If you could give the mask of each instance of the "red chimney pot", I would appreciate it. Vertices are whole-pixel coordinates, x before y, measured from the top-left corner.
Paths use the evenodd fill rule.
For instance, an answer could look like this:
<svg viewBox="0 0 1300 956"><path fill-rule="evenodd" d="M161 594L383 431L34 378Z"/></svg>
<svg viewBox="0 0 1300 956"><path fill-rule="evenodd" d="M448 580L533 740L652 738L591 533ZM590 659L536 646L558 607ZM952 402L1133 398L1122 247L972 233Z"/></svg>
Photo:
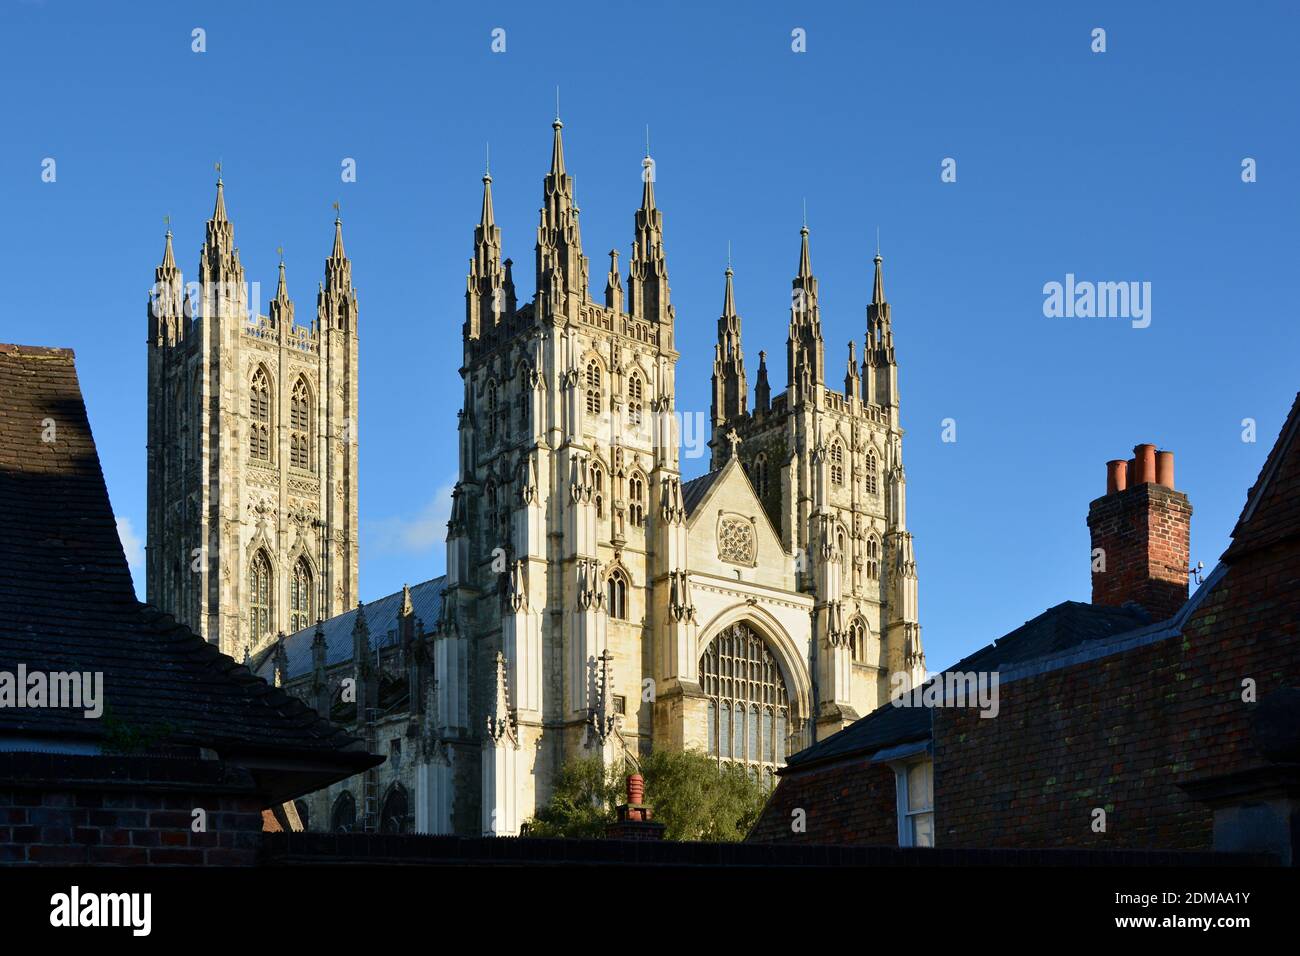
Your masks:
<svg viewBox="0 0 1300 956"><path fill-rule="evenodd" d="M1109 495L1126 489L1128 478L1128 461L1120 459L1107 461L1107 486L1106 493Z"/></svg>
<svg viewBox="0 0 1300 956"><path fill-rule="evenodd" d="M1156 482L1156 446L1152 444L1140 444L1134 447L1134 454L1138 470L1137 475L1130 476L1134 485Z"/></svg>
<svg viewBox="0 0 1300 956"><path fill-rule="evenodd" d="M1157 483L1172 490L1175 488L1174 479L1174 455L1172 451L1163 450L1158 452L1156 458L1156 479Z"/></svg>

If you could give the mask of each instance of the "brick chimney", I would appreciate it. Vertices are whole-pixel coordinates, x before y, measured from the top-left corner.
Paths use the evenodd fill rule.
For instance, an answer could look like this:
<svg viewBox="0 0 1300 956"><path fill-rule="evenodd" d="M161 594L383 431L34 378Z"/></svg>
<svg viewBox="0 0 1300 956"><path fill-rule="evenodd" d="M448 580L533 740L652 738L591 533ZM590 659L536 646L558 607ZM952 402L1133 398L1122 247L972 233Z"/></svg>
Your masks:
<svg viewBox="0 0 1300 956"><path fill-rule="evenodd" d="M1156 622L1174 616L1188 597L1189 539L1192 508L1186 495L1174 489L1174 457L1172 451L1157 451L1153 444L1136 445L1133 459L1107 461L1107 493L1091 503L1087 520L1093 549L1092 603L1116 607L1131 601L1141 605Z"/></svg>
<svg viewBox="0 0 1300 956"><path fill-rule="evenodd" d="M627 803L616 807L617 821L606 826L606 838L611 839L634 840L662 840L666 829L665 825L652 820L652 808L644 802L644 779L640 773L633 773L627 777Z"/></svg>

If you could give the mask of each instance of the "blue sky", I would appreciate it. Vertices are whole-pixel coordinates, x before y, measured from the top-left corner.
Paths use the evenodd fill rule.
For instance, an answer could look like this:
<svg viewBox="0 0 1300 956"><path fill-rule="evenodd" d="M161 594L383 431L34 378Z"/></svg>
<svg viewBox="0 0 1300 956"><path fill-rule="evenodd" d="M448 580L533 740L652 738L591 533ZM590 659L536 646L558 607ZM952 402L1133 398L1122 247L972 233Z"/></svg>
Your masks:
<svg viewBox="0 0 1300 956"><path fill-rule="evenodd" d="M931 667L945 665L1062 600L1089 598L1087 504L1104 490L1104 462L1147 440L1177 452L1179 485L1193 501L1192 559L1214 564L1298 386L1295 288L1300 189L1296 51L1300 18L1292 4L689 4L340 4L102 3L0 2L0 66L7 96L0 159L0 341L73 347L115 510L140 539L145 517L145 298L170 213L181 267L193 279L219 158L243 262L269 297L280 245L300 315L310 315L339 199L361 304L361 591L367 600L442 572L446 493L453 478L464 280L478 208L485 143L491 142L497 218L526 297L557 84L593 275L602 289L608 249L630 246L646 123L650 128L678 328L678 408L705 411L728 239L751 374L761 347L774 356L773 389L784 387L783 351L802 204L806 198L831 376L841 385L848 340L862 340L877 227L880 231L900 365L910 525L916 536L924 639ZM1151 326L1136 330L1127 319L1044 317L1043 286L1070 273L1082 280L1151 282ZM957 160L957 182L940 182L943 159ZM207 53L191 52L193 28L206 29ZM341 183L343 158L356 159L357 182ZM1091 53L1093 28L1106 29L1106 53ZM1245 157L1257 160L1258 182L1241 182ZM505 29L506 53L491 53L491 30ZM956 419L957 442L940 441L943 419ZM41 182L44 158L57 160L57 182ZM1242 441L1242 419L1257 421L1258 442ZM807 52L791 51L793 29L806 30Z"/></svg>

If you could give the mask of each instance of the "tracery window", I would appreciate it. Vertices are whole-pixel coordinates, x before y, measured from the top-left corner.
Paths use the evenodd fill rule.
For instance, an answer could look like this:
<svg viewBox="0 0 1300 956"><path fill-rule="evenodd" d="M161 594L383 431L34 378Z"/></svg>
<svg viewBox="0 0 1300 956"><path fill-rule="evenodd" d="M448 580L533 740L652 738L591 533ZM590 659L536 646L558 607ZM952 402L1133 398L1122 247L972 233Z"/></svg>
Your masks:
<svg viewBox="0 0 1300 956"><path fill-rule="evenodd" d="M630 425L635 428L639 428L642 424L643 410L643 388L640 375L634 372L629 381L628 390L628 420Z"/></svg>
<svg viewBox="0 0 1300 956"><path fill-rule="evenodd" d="M878 537L873 533L867 537L865 552L866 560L866 572L869 579L878 580L880 575L880 545Z"/></svg>
<svg viewBox="0 0 1300 956"><path fill-rule="evenodd" d="M867 631L865 623L861 618L857 618L850 625L849 630L852 659L855 663L865 664L868 662L867 655Z"/></svg>
<svg viewBox="0 0 1300 956"><path fill-rule="evenodd" d="M272 415L271 392L269 377L265 369L259 366L254 372L250 382L249 397L250 428L249 443L249 454L252 459L267 462L271 461L271 429Z"/></svg>
<svg viewBox="0 0 1300 956"><path fill-rule="evenodd" d="M254 642L271 634L274 589L271 566L269 559L264 551L259 550L254 556L250 568L250 632Z"/></svg>
<svg viewBox="0 0 1300 956"><path fill-rule="evenodd" d="M874 451L868 449L865 468L865 490L868 495L873 496L877 495L877 461Z"/></svg>
<svg viewBox="0 0 1300 956"><path fill-rule="evenodd" d="M604 517L604 475L603 471L599 465L593 465L591 472L592 476L593 498L597 517Z"/></svg>
<svg viewBox="0 0 1300 956"><path fill-rule="evenodd" d="M841 445L838 441L834 441L831 446L830 451L830 474L832 483L836 485L842 485L844 480L843 449Z"/></svg>
<svg viewBox="0 0 1300 956"><path fill-rule="evenodd" d="M770 784L772 771L784 764L792 742L798 739L791 731L792 725L787 688L779 666L762 637L744 622L728 627L714 638L702 656L699 669L702 688L707 698L707 753L721 761L730 761L746 766Z"/></svg>
<svg viewBox="0 0 1300 956"><path fill-rule="evenodd" d="M615 570L607 577L607 586L608 612L611 617L617 620L627 620L627 595L628 589L626 580L621 571Z"/></svg>
<svg viewBox="0 0 1300 956"><path fill-rule="evenodd" d="M756 552L756 544L753 526L748 519L740 516L725 516L720 519L718 534L718 543L719 557L729 562L749 566L755 564Z"/></svg>
<svg viewBox="0 0 1300 956"><path fill-rule="evenodd" d="M300 377L295 384L291 394L290 417L291 439L291 465L302 470L311 470L311 401L310 390L305 379Z"/></svg>
<svg viewBox="0 0 1300 956"><path fill-rule="evenodd" d="M597 416L601 410L601 371L598 363L592 359L586 367L586 413Z"/></svg>
<svg viewBox="0 0 1300 956"><path fill-rule="evenodd" d="M299 559L295 565L291 581L290 597L291 601L290 631L294 633L311 625L313 599L312 574L305 557Z"/></svg>
<svg viewBox="0 0 1300 956"><path fill-rule="evenodd" d="M645 481L639 474L634 474L629 481L629 516L632 524L637 527L644 525L645 507Z"/></svg>
<svg viewBox="0 0 1300 956"><path fill-rule="evenodd" d="M497 384L490 380L487 386L485 431L489 442L494 441L497 434L498 402Z"/></svg>

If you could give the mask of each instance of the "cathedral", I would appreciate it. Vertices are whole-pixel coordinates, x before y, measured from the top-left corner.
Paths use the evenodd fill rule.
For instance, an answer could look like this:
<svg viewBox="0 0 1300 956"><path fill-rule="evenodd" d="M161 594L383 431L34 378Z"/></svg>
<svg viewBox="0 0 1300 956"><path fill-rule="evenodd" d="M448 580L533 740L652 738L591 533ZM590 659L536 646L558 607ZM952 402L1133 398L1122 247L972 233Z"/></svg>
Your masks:
<svg viewBox="0 0 1300 956"><path fill-rule="evenodd" d="M366 604L357 603L356 482L356 302L338 223L313 326L296 327L282 277L268 317L252 316L240 294L211 290L243 282L220 189L203 252L195 318L156 291L180 288L169 239L150 310L149 599L363 739L386 763L296 803L307 828L512 835L542 806L564 761L591 754L610 765L661 748L697 748L770 784L785 758L888 701L894 674L924 675L912 538L907 529L897 368L890 310L877 253L861 356L850 342L842 389L828 384L818 294L806 224L802 229L789 307L786 390L773 396L765 352L759 352L751 393L731 268L725 270L713 365L708 473L687 480L681 472L683 413L676 404L675 324L653 159L645 158L629 263L611 250L603 300L593 298L559 118L555 119L535 245L535 292L521 304L494 214L491 175L486 173L467 280L457 439L459 466L448 525L446 574ZM210 548L197 573L186 562Z"/></svg>

